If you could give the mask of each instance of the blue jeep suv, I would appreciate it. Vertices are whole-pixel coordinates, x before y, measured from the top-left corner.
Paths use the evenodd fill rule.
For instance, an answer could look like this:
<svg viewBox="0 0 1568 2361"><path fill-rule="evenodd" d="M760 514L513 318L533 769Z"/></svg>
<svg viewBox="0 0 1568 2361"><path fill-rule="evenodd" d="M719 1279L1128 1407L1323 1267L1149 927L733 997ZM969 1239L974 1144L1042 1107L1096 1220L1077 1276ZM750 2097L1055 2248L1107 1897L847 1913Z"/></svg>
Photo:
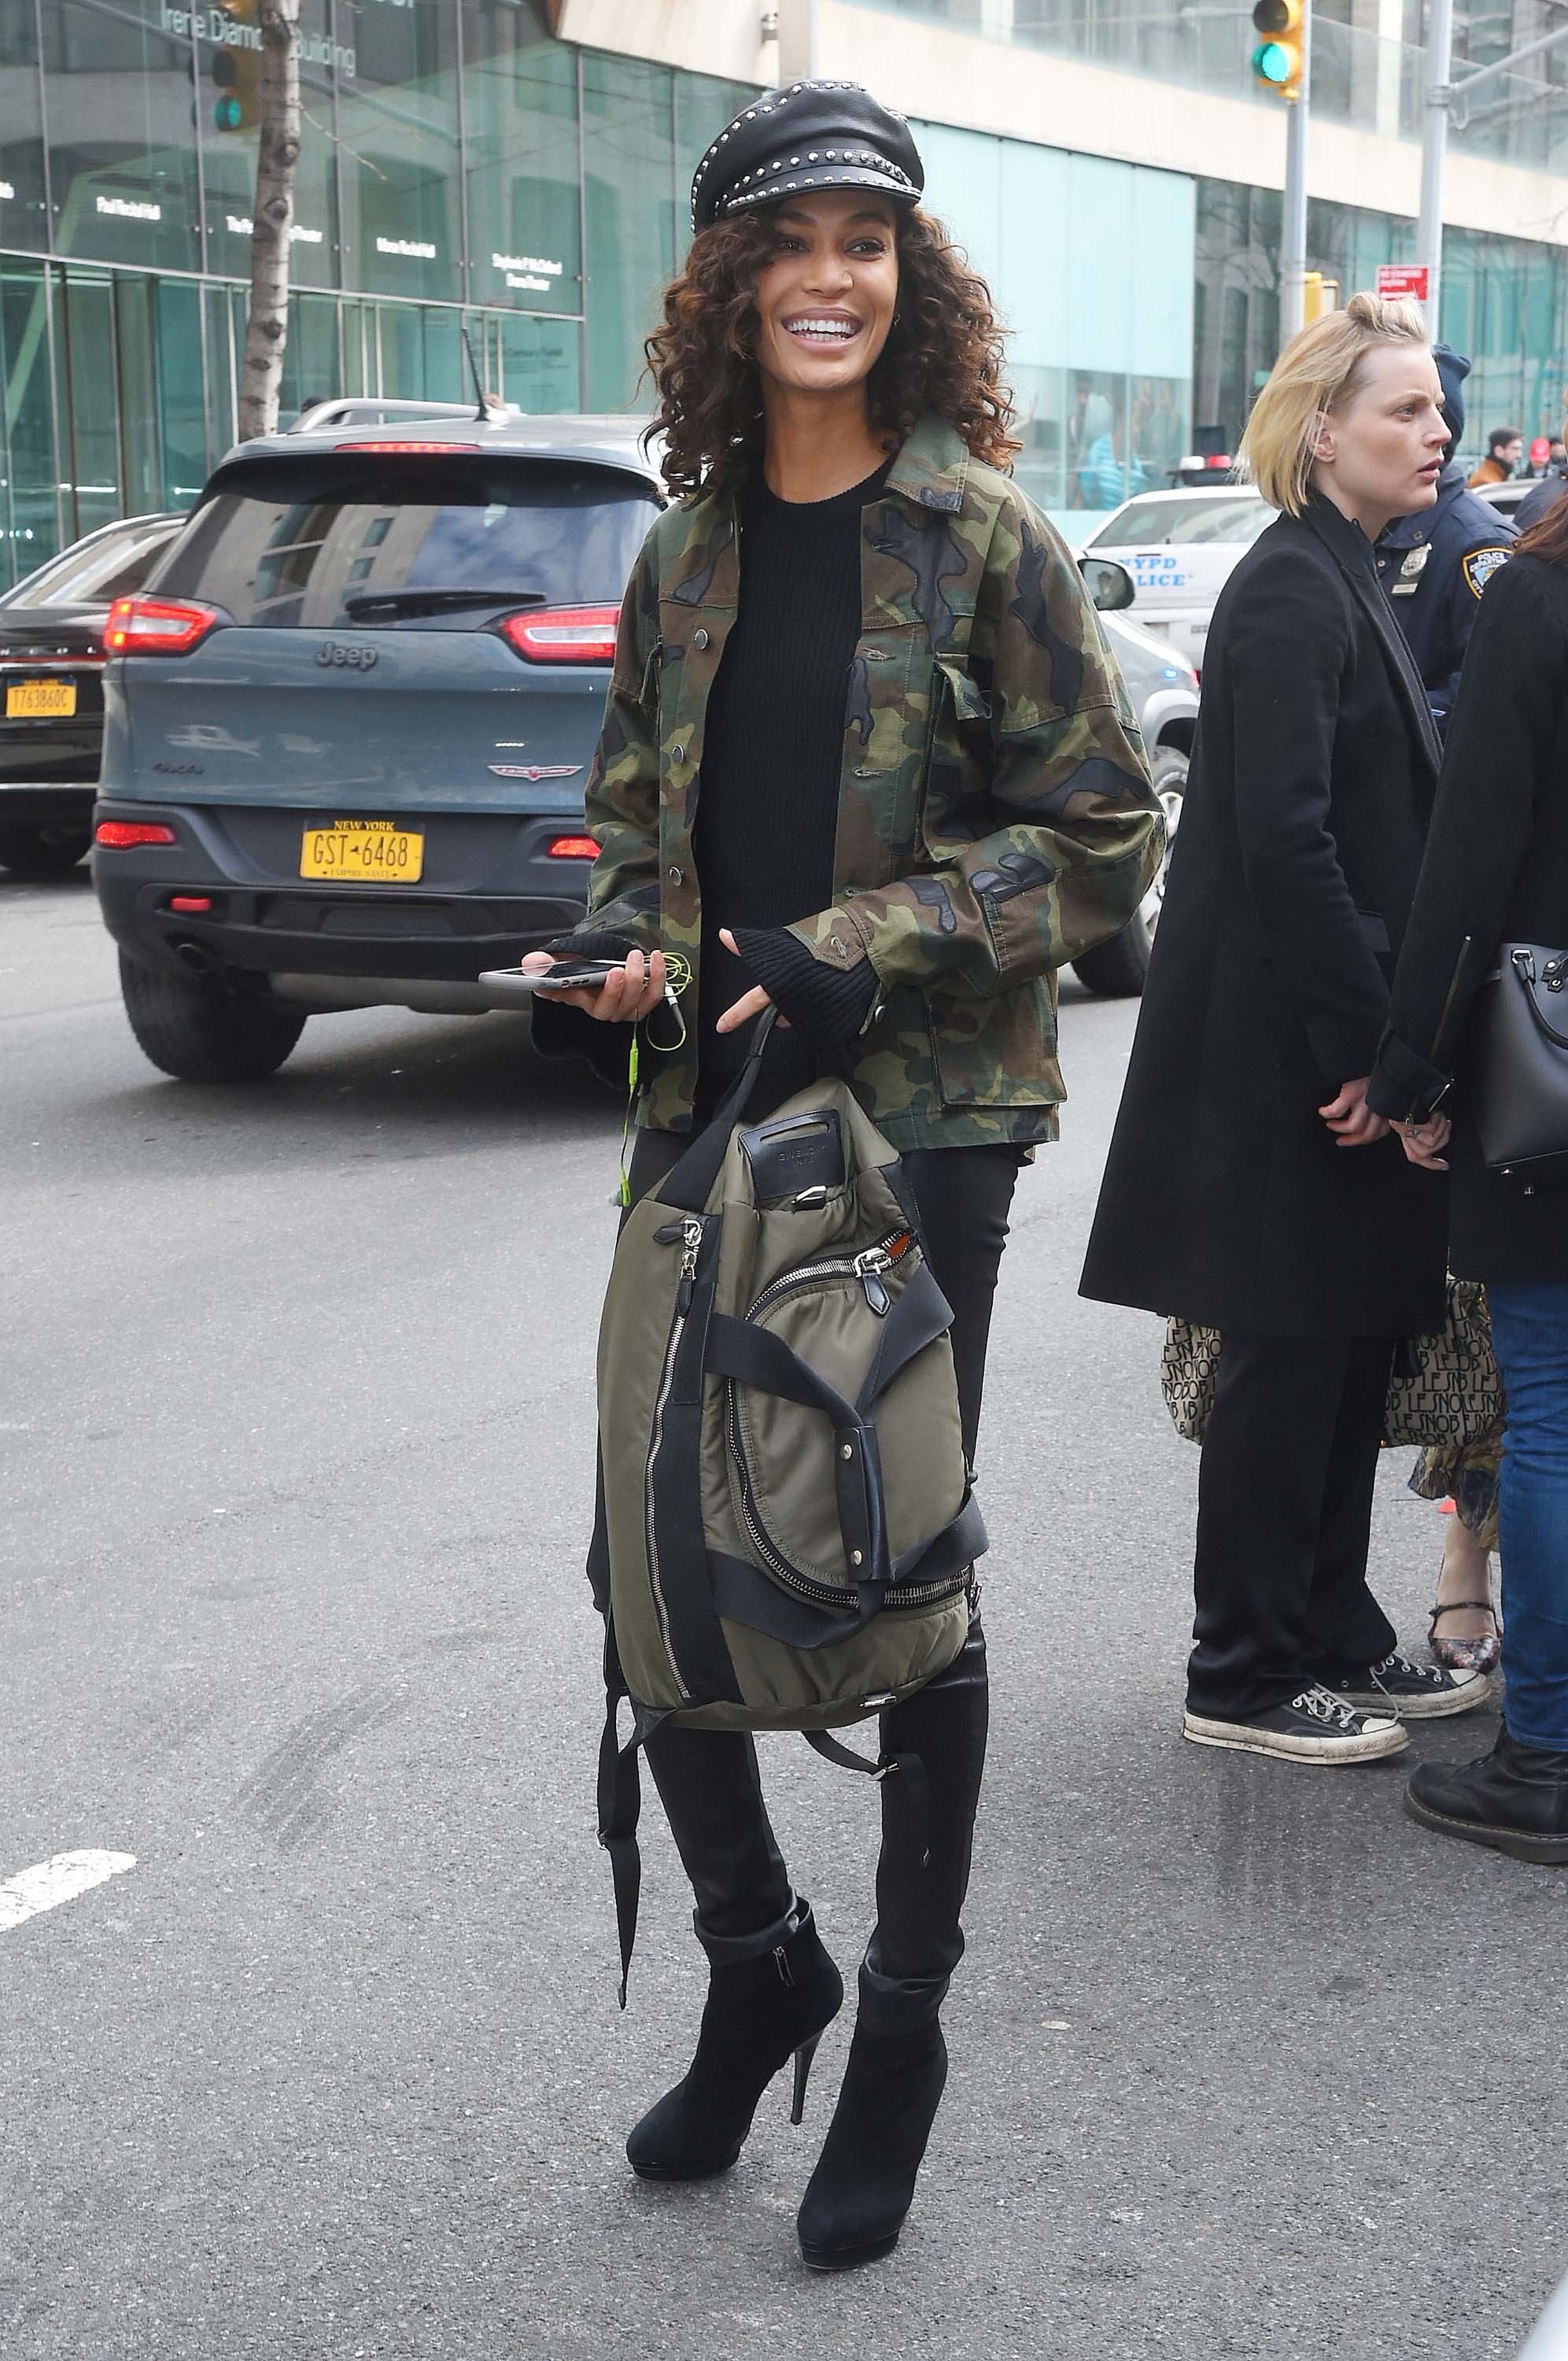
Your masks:
<svg viewBox="0 0 1568 2361"><path fill-rule="evenodd" d="M105 724L92 868L104 918L118 945L126 1011L140 1048L166 1073L198 1082L236 1082L270 1073L291 1052L310 1012L392 1004L432 1012L477 1013L497 1004L476 979L577 922L594 848L583 836L583 792L597 738L623 588L662 494L635 420L531 416L493 407L343 401L313 408L296 429L237 447L218 466L186 528L140 594L116 601L106 626Z"/></svg>
<svg viewBox="0 0 1568 2361"><path fill-rule="evenodd" d="M503 1004L477 979L573 926L581 916L595 845L584 835L584 791L598 734L624 585L663 493L637 419L525 415L499 408L353 400L315 405L291 432L239 446L220 464L184 531L138 595L116 599L104 628L104 737L92 867L104 918L118 945L124 1005L140 1048L167 1074L201 1082L256 1080L283 1063L311 1013L395 1004L431 1013L476 1014ZM1121 612L1135 594L1123 567L1082 560L1140 718L1170 831L1176 827L1199 703L1192 669ZM1161 886L1127 929L1076 963L1080 980L1098 993L1141 991Z"/></svg>

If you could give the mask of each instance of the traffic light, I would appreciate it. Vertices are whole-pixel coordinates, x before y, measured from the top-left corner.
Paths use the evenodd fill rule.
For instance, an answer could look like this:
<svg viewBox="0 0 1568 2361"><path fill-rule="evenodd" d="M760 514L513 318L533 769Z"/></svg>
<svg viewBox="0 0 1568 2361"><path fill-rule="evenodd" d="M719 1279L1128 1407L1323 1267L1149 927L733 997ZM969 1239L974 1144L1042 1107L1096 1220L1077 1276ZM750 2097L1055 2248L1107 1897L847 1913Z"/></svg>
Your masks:
<svg viewBox="0 0 1568 2361"><path fill-rule="evenodd" d="M214 50L207 72L215 93L213 101L213 126L221 132L253 132L262 119L262 47L255 23L255 0L229 0L229 24L247 29L255 48L248 42L225 42Z"/></svg>
<svg viewBox="0 0 1568 2361"><path fill-rule="evenodd" d="M1310 271L1305 274L1303 313L1303 324L1309 324L1339 307L1340 283L1320 272Z"/></svg>
<svg viewBox="0 0 1568 2361"><path fill-rule="evenodd" d="M1252 55L1252 68L1257 82L1294 102L1299 95L1304 60L1305 0L1257 0L1252 11L1252 22L1259 38Z"/></svg>

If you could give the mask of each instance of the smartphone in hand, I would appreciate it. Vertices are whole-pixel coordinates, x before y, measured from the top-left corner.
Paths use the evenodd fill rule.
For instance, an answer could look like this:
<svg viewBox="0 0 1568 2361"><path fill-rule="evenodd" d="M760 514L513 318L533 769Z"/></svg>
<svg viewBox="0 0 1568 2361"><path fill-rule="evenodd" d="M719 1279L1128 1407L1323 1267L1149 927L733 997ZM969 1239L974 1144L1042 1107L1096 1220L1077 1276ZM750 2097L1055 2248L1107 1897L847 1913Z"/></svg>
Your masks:
<svg viewBox="0 0 1568 2361"><path fill-rule="evenodd" d="M549 995L571 990L599 991L609 976L619 972L625 962L605 960L560 959L553 968L536 972L516 968L482 972L477 982L510 997L527 998L537 993Z"/></svg>

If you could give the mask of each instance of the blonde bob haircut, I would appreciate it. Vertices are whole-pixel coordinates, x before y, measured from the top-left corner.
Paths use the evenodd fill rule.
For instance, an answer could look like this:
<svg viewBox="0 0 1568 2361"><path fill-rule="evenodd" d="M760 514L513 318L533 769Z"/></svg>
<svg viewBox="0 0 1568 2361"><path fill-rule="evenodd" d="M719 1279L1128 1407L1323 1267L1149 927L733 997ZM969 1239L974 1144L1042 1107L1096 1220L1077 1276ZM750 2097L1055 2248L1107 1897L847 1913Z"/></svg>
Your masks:
<svg viewBox="0 0 1568 2361"><path fill-rule="evenodd" d="M1343 410L1363 385L1368 356L1380 345L1399 343L1430 349L1430 338L1421 309L1412 302L1357 292L1344 308L1327 314L1302 329L1286 346L1254 406L1241 445L1239 466L1269 506L1299 517L1309 497L1318 422Z"/></svg>

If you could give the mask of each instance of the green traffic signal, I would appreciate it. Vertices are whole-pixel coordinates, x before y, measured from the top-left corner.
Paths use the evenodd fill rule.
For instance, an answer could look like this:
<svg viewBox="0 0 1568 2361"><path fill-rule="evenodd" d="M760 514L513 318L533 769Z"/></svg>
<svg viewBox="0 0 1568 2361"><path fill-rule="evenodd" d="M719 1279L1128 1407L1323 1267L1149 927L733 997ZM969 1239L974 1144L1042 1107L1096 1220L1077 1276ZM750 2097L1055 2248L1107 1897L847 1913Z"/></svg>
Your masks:
<svg viewBox="0 0 1568 2361"><path fill-rule="evenodd" d="M1251 55L1251 69L1256 82L1293 101L1299 97L1305 70L1306 0L1256 0L1250 13L1255 32L1260 37Z"/></svg>
<svg viewBox="0 0 1568 2361"><path fill-rule="evenodd" d="M218 131L228 133L237 132L243 126L244 113L239 98L226 94L216 101L214 109L214 120Z"/></svg>

